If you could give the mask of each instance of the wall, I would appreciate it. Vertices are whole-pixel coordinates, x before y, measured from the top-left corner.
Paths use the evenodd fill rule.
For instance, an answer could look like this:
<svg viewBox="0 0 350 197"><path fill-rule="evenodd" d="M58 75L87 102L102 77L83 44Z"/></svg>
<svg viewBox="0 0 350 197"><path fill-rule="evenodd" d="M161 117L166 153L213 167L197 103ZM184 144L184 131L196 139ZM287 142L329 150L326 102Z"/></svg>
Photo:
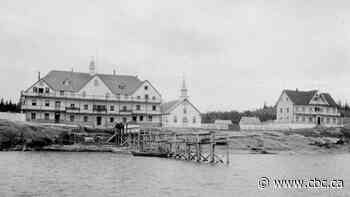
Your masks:
<svg viewBox="0 0 350 197"><path fill-rule="evenodd" d="M0 112L0 119L2 119L12 121L25 121L25 114L23 113L16 113L4 112Z"/></svg>
<svg viewBox="0 0 350 197"><path fill-rule="evenodd" d="M292 101L290 99L285 92L283 92L277 104L277 110L276 108L277 114L277 121L283 123L281 122L285 123L292 122L294 119L293 112L294 110ZM287 108L290 111L288 112L287 113ZM282 113L281 111L282 108Z"/></svg>
<svg viewBox="0 0 350 197"><path fill-rule="evenodd" d="M162 123L164 127L194 127L198 128L201 127L201 116L199 112L186 100L185 100L180 104L168 114L163 116L163 118ZM187 123L184 123L183 120L186 116L187 120ZM175 124L174 120L174 116L175 117L177 118L177 122ZM195 116L195 123L193 123L193 119ZM186 113L184 113L184 108L186 108Z"/></svg>

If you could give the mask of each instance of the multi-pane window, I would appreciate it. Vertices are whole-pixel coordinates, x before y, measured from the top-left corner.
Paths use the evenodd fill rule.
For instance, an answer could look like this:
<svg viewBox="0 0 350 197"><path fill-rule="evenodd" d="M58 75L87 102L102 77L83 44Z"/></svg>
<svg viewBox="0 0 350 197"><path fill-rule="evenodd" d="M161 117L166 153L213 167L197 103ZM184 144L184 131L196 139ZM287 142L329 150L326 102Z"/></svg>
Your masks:
<svg viewBox="0 0 350 197"><path fill-rule="evenodd" d="M44 116L45 120L49 120L50 114L49 113L45 113Z"/></svg>
<svg viewBox="0 0 350 197"><path fill-rule="evenodd" d="M55 108L60 108L61 102L60 101L56 101L55 104Z"/></svg>
<svg viewBox="0 0 350 197"><path fill-rule="evenodd" d="M50 101L48 100L45 101L45 106L48 107L50 106Z"/></svg>
<svg viewBox="0 0 350 197"><path fill-rule="evenodd" d="M84 106L84 110L88 110L88 105L86 103Z"/></svg>
<svg viewBox="0 0 350 197"><path fill-rule="evenodd" d="M153 118L152 115L149 115L148 117L148 121L152 121Z"/></svg>
<svg viewBox="0 0 350 197"><path fill-rule="evenodd" d="M88 116L84 116L83 118L84 120L82 121L87 122L88 122Z"/></svg>
<svg viewBox="0 0 350 197"><path fill-rule="evenodd" d="M157 109L156 105L153 105L152 108L153 111L156 111Z"/></svg>
<svg viewBox="0 0 350 197"><path fill-rule="evenodd" d="M75 116L74 115L70 115L70 122L74 122L75 118Z"/></svg>
<svg viewBox="0 0 350 197"><path fill-rule="evenodd" d="M143 121L143 118L145 117L141 116L139 118L140 121Z"/></svg>
<svg viewBox="0 0 350 197"><path fill-rule="evenodd" d="M37 101L35 100L36 99L32 100L32 106L36 106L37 105Z"/></svg>
<svg viewBox="0 0 350 197"><path fill-rule="evenodd" d="M114 117L110 117L110 123L113 123L114 121Z"/></svg>
<svg viewBox="0 0 350 197"><path fill-rule="evenodd" d="M64 95L64 91L62 89L60 92L61 97L62 96Z"/></svg>
<svg viewBox="0 0 350 197"><path fill-rule="evenodd" d="M34 113L31 113L31 120L36 120L36 113L32 112Z"/></svg>
<svg viewBox="0 0 350 197"><path fill-rule="evenodd" d="M289 108L286 108L286 112L289 113Z"/></svg>
<svg viewBox="0 0 350 197"><path fill-rule="evenodd" d="M37 87L33 87L33 92L35 93L39 92L38 91Z"/></svg>
<svg viewBox="0 0 350 197"><path fill-rule="evenodd" d="M280 108L280 113L283 113L283 108Z"/></svg>
<svg viewBox="0 0 350 197"><path fill-rule="evenodd" d="M141 106L140 105L136 105L136 110L141 110Z"/></svg>
<svg viewBox="0 0 350 197"><path fill-rule="evenodd" d="M45 93L49 93L50 91L50 89L46 87L45 89Z"/></svg>
<svg viewBox="0 0 350 197"><path fill-rule="evenodd" d="M110 111L114 111L115 107L116 106L112 105L110 107Z"/></svg>

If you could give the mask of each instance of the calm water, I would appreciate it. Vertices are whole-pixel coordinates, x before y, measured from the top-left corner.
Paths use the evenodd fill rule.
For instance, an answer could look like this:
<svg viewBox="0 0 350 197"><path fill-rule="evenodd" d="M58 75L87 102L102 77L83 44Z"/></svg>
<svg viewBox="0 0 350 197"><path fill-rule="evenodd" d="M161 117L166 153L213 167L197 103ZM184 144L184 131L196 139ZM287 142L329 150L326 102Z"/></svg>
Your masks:
<svg viewBox="0 0 350 197"><path fill-rule="evenodd" d="M25 152L0 152L0 196L73 196L77 197L102 196L172 196L176 197L185 196L282 196L350 196L350 173L350 155L330 155L296 156L272 155L231 155L231 166L216 166L164 159L150 158L136 158L131 156L106 153L71 153ZM297 178L314 177L332 177L344 179L345 189L314 189L310 190L302 189L289 190L285 189L274 190L270 189L262 190L257 188L257 179L262 176Z"/></svg>

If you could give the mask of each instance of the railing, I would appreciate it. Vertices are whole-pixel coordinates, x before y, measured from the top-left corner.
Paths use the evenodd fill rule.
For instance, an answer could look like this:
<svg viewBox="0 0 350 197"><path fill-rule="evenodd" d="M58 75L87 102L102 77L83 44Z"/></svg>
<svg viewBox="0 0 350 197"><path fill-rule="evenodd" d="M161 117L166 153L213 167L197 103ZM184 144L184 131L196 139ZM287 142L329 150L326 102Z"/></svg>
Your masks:
<svg viewBox="0 0 350 197"><path fill-rule="evenodd" d="M80 111L80 108L76 107L67 107L65 108L68 112L68 110L73 111Z"/></svg>
<svg viewBox="0 0 350 197"><path fill-rule="evenodd" d="M159 103L162 101L159 99L154 99L156 100L151 99L139 98L130 96L116 95L108 95L110 96L104 95L88 95L76 93L68 92L64 92L64 94L60 93L61 92L45 93L40 93L26 92L22 91L21 94L23 96L45 97L65 98L79 99L96 100L116 101L125 101L142 102L155 103Z"/></svg>
<svg viewBox="0 0 350 197"><path fill-rule="evenodd" d="M297 111L294 113L299 114L309 115L307 114L312 115L329 115L336 116L340 116L340 113L339 112L329 111L330 112L324 111L320 112L310 111L312 112L308 111Z"/></svg>

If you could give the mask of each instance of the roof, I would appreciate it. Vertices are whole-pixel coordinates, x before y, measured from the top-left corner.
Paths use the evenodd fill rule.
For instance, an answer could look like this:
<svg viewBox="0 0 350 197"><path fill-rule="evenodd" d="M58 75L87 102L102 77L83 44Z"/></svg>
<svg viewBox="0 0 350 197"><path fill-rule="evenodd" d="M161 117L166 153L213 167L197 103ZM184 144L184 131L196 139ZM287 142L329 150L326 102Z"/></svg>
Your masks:
<svg viewBox="0 0 350 197"><path fill-rule="evenodd" d="M98 76L114 94L132 94L143 82L135 76L125 75L113 75L101 74L91 75L88 73L83 73L67 71L57 71L55 70L48 73L43 79L52 89L57 90L71 91L76 92L80 90L84 85L90 81L93 77Z"/></svg>
<svg viewBox="0 0 350 197"><path fill-rule="evenodd" d="M161 112L165 113L167 112L173 107L182 101L182 100L177 99L179 100L174 100L167 102L161 104L160 109L161 107Z"/></svg>
<svg viewBox="0 0 350 197"><path fill-rule="evenodd" d="M167 113L171 112L172 109L178 105L184 102L185 101L186 101L196 110L200 113L202 113L186 98L184 99L180 99L174 100L167 102L161 104L160 109L161 107L161 112L163 113Z"/></svg>
<svg viewBox="0 0 350 197"><path fill-rule="evenodd" d="M241 116L240 123L241 124L260 124L261 122L259 118L257 117L253 117L243 116L242 118Z"/></svg>
<svg viewBox="0 0 350 197"><path fill-rule="evenodd" d="M318 91L316 90L307 91L291 90L283 90L295 105L309 105L309 104L311 100ZM325 98L328 104L333 107L337 107L337 105L332 97L327 93L320 93L321 97Z"/></svg>
<svg viewBox="0 0 350 197"><path fill-rule="evenodd" d="M230 120L224 120L218 119L213 122L216 124L232 124L232 121Z"/></svg>

